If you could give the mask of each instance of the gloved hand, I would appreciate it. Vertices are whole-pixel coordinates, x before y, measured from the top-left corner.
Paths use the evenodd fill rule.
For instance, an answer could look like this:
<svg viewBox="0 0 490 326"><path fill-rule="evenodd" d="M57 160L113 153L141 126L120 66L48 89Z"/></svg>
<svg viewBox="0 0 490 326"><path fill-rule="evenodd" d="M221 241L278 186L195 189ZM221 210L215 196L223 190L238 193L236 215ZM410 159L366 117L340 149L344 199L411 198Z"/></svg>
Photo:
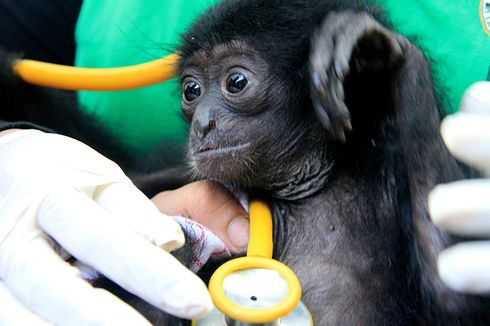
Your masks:
<svg viewBox="0 0 490 326"><path fill-rule="evenodd" d="M41 325L47 321L59 325L75 324L148 325L147 321L130 307L108 292L93 288L80 278L78 270L64 261L70 255L93 267L124 288L156 306L175 315L187 318L198 318L210 310L211 303L206 287L196 276L179 263L167 252L182 245L185 239L180 228L170 217L161 214L149 200L135 188L119 167L84 144L64 136L32 130L19 130L0 137L0 325Z"/></svg>
<svg viewBox="0 0 490 326"><path fill-rule="evenodd" d="M481 82L475 84L466 91L459 112L446 118L441 127L442 136L452 154L459 159L483 171L486 175L490 177L490 82ZM436 225L449 232L460 235L480 237L490 237L490 179L486 179L468 180L437 186L429 196L429 209L432 219ZM453 246L447 249L440 254L438 261L439 274L445 283L456 291L478 294L490 294L490 241L468 241Z"/></svg>

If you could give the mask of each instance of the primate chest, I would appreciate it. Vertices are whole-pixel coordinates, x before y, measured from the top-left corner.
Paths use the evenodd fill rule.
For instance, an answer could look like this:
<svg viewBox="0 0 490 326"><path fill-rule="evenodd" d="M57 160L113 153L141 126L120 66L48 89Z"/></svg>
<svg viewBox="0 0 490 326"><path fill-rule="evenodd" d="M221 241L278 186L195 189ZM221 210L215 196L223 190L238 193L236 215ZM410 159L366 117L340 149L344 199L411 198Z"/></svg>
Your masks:
<svg viewBox="0 0 490 326"><path fill-rule="evenodd" d="M405 274L406 262L406 253L400 225L397 221L396 211L391 203L385 203L378 208L370 207L371 200L366 192L362 195L350 191L344 194L328 190L314 197L299 203L271 203L275 224L275 257L290 267L299 278L303 292L302 300L306 303L316 320L322 320L324 315L342 324L346 321L329 314L345 305L362 305L380 311L386 309L383 305L390 305L390 294L397 286L395 281ZM360 322L352 319L352 323Z"/></svg>

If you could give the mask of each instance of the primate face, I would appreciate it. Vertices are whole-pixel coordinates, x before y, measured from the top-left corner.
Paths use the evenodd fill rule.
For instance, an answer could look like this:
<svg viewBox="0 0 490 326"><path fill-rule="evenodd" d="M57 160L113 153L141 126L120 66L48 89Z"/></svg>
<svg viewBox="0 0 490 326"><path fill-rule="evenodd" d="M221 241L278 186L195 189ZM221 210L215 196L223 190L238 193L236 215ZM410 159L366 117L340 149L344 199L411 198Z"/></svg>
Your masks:
<svg viewBox="0 0 490 326"><path fill-rule="evenodd" d="M250 48L239 42L233 42L230 44L220 45L210 50L200 50L185 62L181 83L182 97L182 110L187 119L191 120L202 111L213 111L220 107L233 114L244 116L254 116L265 110L267 101L265 91L268 82L266 78L268 68L266 63Z"/></svg>
<svg viewBox="0 0 490 326"><path fill-rule="evenodd" d="M253 185L256 179L267 170L271 159L277 151L274 147L278 145L276 140L278 127L275 123L283 124L285 119L278 119L278 115L284 114L269 94L281 95L281 83L275 82L269 71L269 66L259 55L243 42L232 42L228 44L220 45L208 50L202 48L184 62L181 78L182 108L184 115L192 122L189 141L190 153L190 160L198 174L203 177L249 185Z"/></svg>

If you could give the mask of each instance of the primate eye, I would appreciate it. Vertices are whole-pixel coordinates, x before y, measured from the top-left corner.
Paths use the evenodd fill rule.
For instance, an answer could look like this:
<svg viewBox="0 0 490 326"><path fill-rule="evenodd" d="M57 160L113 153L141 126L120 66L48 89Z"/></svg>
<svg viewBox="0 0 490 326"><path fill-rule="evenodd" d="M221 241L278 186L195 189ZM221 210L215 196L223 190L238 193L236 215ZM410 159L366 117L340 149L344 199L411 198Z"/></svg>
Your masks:
<svg viewBox="0 0 490 326"><path fill-rule="evenodd" d="M228 78L227 85L227 89L230 93L235 94L240 92L245 88L248 83L248 81L244 75L240 73L232 73Z"/></svg>
<svg viewBox="0 0 490 326"><path fill-rule="evenodd" d="M197 82L193 81L188 81L184 86L184 90L183 94L186 101L190 102L193 101L198 98L201 94L201 88L199 84Z"/></svg>

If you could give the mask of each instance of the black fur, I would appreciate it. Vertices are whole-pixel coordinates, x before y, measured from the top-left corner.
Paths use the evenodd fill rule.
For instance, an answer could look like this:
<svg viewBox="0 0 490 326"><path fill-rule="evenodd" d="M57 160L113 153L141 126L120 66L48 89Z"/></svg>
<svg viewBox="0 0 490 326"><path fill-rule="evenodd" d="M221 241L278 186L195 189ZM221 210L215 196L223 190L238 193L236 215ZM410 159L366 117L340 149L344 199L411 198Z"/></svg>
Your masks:
<svg viewBox="0 0 490 326"><path fill-rule="evenodd" d="M438 132L441 115L434 93L430 69L421 51L383 22L381 11L362 1L291 1L229 0L217 5L200 18L183 37L181 68L183 90L188 80L201 84L201 96L193 101L182 100L184 113L192 120L189 156L199 177L217 180L266 200L273 211L275 227L275 257L292 267L302 282L304 300L318 325L466 325L484 324L490 322L487 299L454 293L442 283L436 273L436 254L455 240L433 226L427 214L427 195L436 184L465 178L467 171L446 151ZM240 69L251 70L252 84L242 97L225 94L227 59ZM255 91L254 83L261 87Z"/></svg>

